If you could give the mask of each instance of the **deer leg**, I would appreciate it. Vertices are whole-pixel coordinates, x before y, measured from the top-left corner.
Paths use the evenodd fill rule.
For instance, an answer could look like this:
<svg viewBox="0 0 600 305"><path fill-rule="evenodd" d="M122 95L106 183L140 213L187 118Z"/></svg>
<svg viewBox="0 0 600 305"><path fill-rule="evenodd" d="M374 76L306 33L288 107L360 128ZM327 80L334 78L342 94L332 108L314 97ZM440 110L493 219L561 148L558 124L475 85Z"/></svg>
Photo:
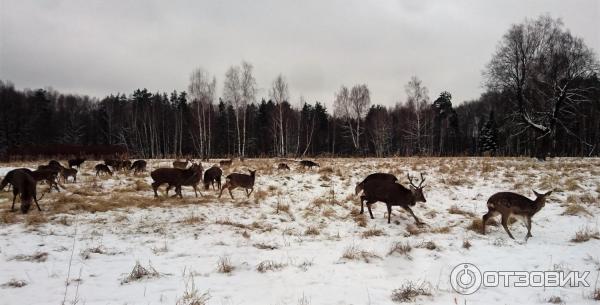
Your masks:
<svg viewBox="0 0 600 305"><path fill-rule="evenodd" d="M228 190L232 199L234 199L234 198L231 191L232 190L228 185Z"/></svg>
<svg viewBox="0 0 600 305"><path fill-rule="evenodd" d="M158 182L154 182L153 181L152 186L155 196L153 197L157 198L158 197L157 190L159 186L157 183Z"/></svg>
<svg viewBox="0 0 600 305"><path fill-rule="evenodd" d="M508 234L511 239L515 239L509 230L508 226L507 226L509 215L503 214L502 213L502 217L501 221L502 225L503 226L505 230Z"/></svg>
<svg viewBox="0 0 600 305"><path fill-rule="evenodd" d="M34 194L33 198L36 205L38 209L38 211L42 212L40 211L42 211L39 205L38 201L36 197L36 194Z"/></svg>
<svg viewBox="0 0 600 305"><path fill-rule="evenodd" d="M221 189L220 187L220 193L218 197L219 198L221 198L221 196L223 192L223 191L227 186L228 188L228 184L226 182Z"/></svg>
<svg viewBox="0 0 600 305"><path fill-rule="evenodd" d="M15 189L13 186L13 199L11 209L11 211L14 211L14 207L17 194L15 191Z"/></svg>
<svg viewBox="0 0 600 305"><path fill-rule="evenodd" d="M526 223L528 231L526 237L526 241L529 237L533 237L531 233L531 217L528 216L526 219Z"/></svg>
<svg viewBox="0 0 600 305"><path fill-rule="evenodd" d="M364 210L364 202L366 199L366 195L365 197L364 195L360 197L361 207L360 215L361 214L363 214Z"/></svg>
<svg viewBox="0 0 600 305"><path fill-rule="evenodd" d="M392 223L391 222L391 206L390 204L386 204L388 213L388 224Z"/></svg>
<svg viewBox="0 0 600 305"><path fill-rule="evenodd" d="M367 201L367 206L370 216L371 219L374 219L374 216L373 216L371 208L372 202Z"/></svg>
<svg viewBox="0 0 600 305"><path fill-rule="evenodd" d="M195 194L196 199L198 197L197 190L197 189L195 185L191 186L193 187Z"/></svg>
<svg viewBox="0 0 600 305"><path fill-rule="evenodd" d="M405 206L407 207L402 207L406 210L412 215L415 220L417 224L418 225L423 224L416 216L412 210L409 206Z"/></svg>

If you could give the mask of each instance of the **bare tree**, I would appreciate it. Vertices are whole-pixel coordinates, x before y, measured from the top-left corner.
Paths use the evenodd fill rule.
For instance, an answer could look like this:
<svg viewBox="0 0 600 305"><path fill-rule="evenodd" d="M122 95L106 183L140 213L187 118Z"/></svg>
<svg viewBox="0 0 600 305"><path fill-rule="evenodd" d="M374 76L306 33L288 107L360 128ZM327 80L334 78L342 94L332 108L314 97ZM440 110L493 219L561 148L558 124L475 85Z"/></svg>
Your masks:
<svg viewBox="0 0 600 305"><path fill-rule="evenodd" d="M370 92L366 84L352 86L351 90L344 86L342 86L336 95L334 106L334 110L337 117L341 118L344 122L344 126L350 137L355 150L360 150L360 136L362 132L360 123L366 113L370 103Z"/></svg>
<svg viewBox="0 0 600 305"><path fill-rule="evenodd" d="M212 79L206 71L201 68L197 68L191 75L188 90L194 104L195 112L195 119L198 129L199 145L198 149L201 156L211 156L211 121L212 107L215 97L216 83L216 79L213 75Z"/></svg>
<svg viewBox="0 0 600 305"><path fill-rule="evenodd" d="M589 101L593 88L585 86L583 81L598 72L598 62L592 50L587 47L581 38L575 37L567 30L563 28L563 23L548 16L542 16L535 20L526 19L524 23L513 25L502 39L485 73L487 84L490 89L509 93L514 111L512 118L517 126L516 135L532 129L537 135L537 139L542 141L542 148L538 150L538 156L545 156L549 148L554 154L556 147L557 130L561 129L568 134L579 139L577 135L571 131L570 123L577 113L579 105Z"/></svg>
<svg viewBox="0 0 600 305"><path fill-rule="evenodd" d="M240 68L236 66L231 66L227 71L225 75L224 85L223 90L223 95L227 103L231 104L234 110L235 118L236 129L237 143L237 147L238 155L242 157L242 142L240 128L240 113L242 106L242 86L240 76ZM245 117L245 108L243 111Z"/></svg>
<svg viewBox="0 0 600 305"><path fill-rule="evenodd" d="M427 127L428 123L425 118L425 113L428 107L429 102L428 89L422 85L422 81L414 75L405 87L405 91L407 96L407 105L413 115L409 123L409 128L405 130L406 135L409 140L414 143L414 152L421 154L426 153L426 147Z"/></svg>
<svg viewBox="0 0 600 305"><path fill-rule="evenodd" d="M370 108L366 118L366 122L368 137L374 148L375 153L377 157L383 157L389 150L391 139L391 120L386 108L380 105L377 105Z"/></svg>
<svg viewBox="0 0 600 305"><path fill-rule="evenodd" d="M242 62L241 77L241 103L243 119L243 127L242 144L240 157L245 157L246 135L246 112L248 104L254 103L256 96L257 88L256 81L253 75L253 67L249 62Z"/></svg>
<svg viewBox="0 0 600 305"><path fill-rule="evenodd" d="M289 93L288 84L284 77L280 73L273 82L271 87L270 94L271 99L275 102L278 110L278 116L275 120L278 125L279 140L277 151L278 155L283 156L286 154L285 148L284 137L284 122L282 106L283 102L288 101L289 97Z"/></svg>

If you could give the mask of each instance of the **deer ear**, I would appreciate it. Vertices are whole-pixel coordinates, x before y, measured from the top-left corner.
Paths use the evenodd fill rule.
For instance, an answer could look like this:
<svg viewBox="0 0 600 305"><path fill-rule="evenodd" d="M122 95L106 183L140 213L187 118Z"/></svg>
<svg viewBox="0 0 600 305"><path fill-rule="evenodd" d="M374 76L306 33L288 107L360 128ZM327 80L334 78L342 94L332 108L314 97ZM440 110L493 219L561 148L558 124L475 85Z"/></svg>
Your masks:
<svg viewBox="0 0 600 305"><path fill-rule="evenodd" d="M548 196L554 191L550 190L552 191L548 191L548 192L544 194L544 196Z"/></svg>
<svg viewBox="0 0 600 305"><path fill-rule="evenodd" d="M534 194L538 197L542 196L542 194L540 194L534 190L532 190Z"/></svg>

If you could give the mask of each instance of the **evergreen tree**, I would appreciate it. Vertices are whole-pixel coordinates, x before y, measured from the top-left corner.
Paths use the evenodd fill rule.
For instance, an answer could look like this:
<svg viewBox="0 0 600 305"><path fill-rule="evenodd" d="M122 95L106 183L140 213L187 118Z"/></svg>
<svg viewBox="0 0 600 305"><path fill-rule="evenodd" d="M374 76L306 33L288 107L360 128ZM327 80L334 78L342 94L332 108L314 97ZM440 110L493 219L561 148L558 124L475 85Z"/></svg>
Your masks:
<svg viewBox="0 0 600 305"><path fill-rule="evenodd" d="M485 152L489 151L494 155L498 148L498 131L495 123L493 110L491 110L488 119L484 125L480 133L479 144L480 142L480 152Z"/></svg>

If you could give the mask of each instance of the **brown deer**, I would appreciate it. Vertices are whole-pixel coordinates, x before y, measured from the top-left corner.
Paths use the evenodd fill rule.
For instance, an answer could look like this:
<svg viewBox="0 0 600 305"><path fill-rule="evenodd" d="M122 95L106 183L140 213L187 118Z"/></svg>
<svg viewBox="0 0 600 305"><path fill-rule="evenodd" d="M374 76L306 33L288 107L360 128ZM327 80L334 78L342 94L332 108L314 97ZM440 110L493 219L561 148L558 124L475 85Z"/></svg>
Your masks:
<svg viewBox="0 0 600 305"><path fill-rule="evenodd" d="M82 164L87 160L84 158L74 158L76 159L72 159L68 160L68 164L69 168L73 168L75 166L79 169L81 165Z"/></svg>
<svg viewBox="0 0 600 305"><path fill-rule="evenodd" d="M234 160L231 159L227 160L223 160L219 161L219 165L222 167L231 166L233 161Z"/></svg>
<svg viewBox="0 0 600 305"><path fill-rule="evenodd" d="M531 200L522 195L510 192L500 192L493 195L487 201L488 212L482 217L482 234L485 234L485 228L487 220L491 217L501 214L501 223L510 238L514 239L508 227L508 220L511 216L515 216L524 218L528 231L526 236L526 240L531 236L531 218L544 207L546 199L552 192L552 191L543 194L537 193L534 189L533 192L536 196L536 200Z"/></svg>
<svg viewBox="0 0 600 305"><path fill-rule="evenodd" d="M8 172L7 174L0 183L0 190L4 189L5 186L10 183L13 187L13 199L11 209L11 211L14 211L15 200L17 195L19 195L21 202L21 206L20 208L22 213L25 214L29 211L32 201L34 201L39 211L41 211L38 201L36 197L36 182L32 176L26 171L22 169L16 169Z"/></svg>
<svg viewBox="0 0 600 305"><path fill-rule="evenodd" d="M121 169L127 171L129 171L131 166L132 166L132 162L129 160L121 160Z"/></svg>
<svg viewBox="0 0 600 305"><path fill-rule="evenodd" d="M398 180L396 176L392 174L384 173L374 173L369 175L363 180L363 181L356 185L355 190L355 194L357 195L364 189L364 185L369 182L372 181L384 181L397 182ZM362 212L362 207L361 209L361 214Z"/></svg>
<svg viewBox="0 0 600 305"><path fill-rule="evenodd" d="M301 162L300 160L300 164L303 168L307 168L312 169L314 167L319 167L321 166L317 163L309 160L302 160Z"/></svg>
<svg viewBox="0 0 600 305"><path fill-rule="evenodd" d="M193 163L193 161L189 159L184 160L186 161L181 161L177 160L173 161L173 168L184 169L186 169L189 161L189 163Z"/></svg>
<svg viewBox="0 0 600 305"><path fill-rule="evenodd" d="M100 176L101 173L110 175L111 177L113 174L113 173L106 163L104 164L100 163L95 166L96 174L96 176Z"/></svg>
<svg viewBox="0 0 600 305"><path fill-rule="evenodd" d="M178 196L182 199L181 188L182 185L191 185L191 183L197 179L199 182L202 172L201 166L194 164L189 168L185 169L175 168L159 168L151 172L151 176L154 181L152 184L152 187L154 191L155 197L158 197L157 189L163 184L168 184L167 189L166 195L168 196L168 192L170 188L175 187L176 194L172 197Z"/></svg>
<svg viewBox="0 0 600 305"><path fill-rule="evenodd" d="M61 175L63 179L64 183L67 183L69 177L73 177L73 182L76 183L77 181L77 176L78 170L73 168L63 168L61 172Z"/></svg>
<svg viewBox="0 0 600 305"><path fill-rule="evenodd" d="M104 161L104 165L112 167L112 170L115 171L119 171L121 168L121 160L113 159L105 159Z"/></svg>
<svg viewBox="0 0 600 305"><path fill-rule="evenodd" d="M229 192L232 199L234 199L231 191L236 188L240 187L245 189L248 198L253 191L253 187L255 182L256 172L249 169L250 175L238 173L234 173L230 174L226 177L226 182L221 189L219 196L219 199L223 192L223 190L227 188ZM249 188L252 191L248 192Z"/></svg>
<svg viewBox="0 0 600 305"><path fill-rule="evenodd" d="M285 163L279 163L277 169L280 170L285 170L290 171L290 167Z"/></svg>
<svg viewBox="0 0 600 305"><path fill-rule="evenodd" d="M22 169L27 172L33 177L36 182L44 180L50 187L49 192L54 188L55 189L59 192L60 192L60 188L59 190L57 179L58 181L58 174L59 173L54 170L42 169L38 169L34 171L32 171L28 169Z"/></svg>
<svg viewBox="0 0 600 305"><path fill-rule="evenodd" d="M220 190L221 188L221 181L222 171L219 167L215 166L213 166L207 170L204 174L204 176L203 181L205 190L209 190L209 185L212 185L213 189L215 189L215 184L216 182L218 188L216 189Z"/></svg>
<svg viewBox="0 0 600 305"><path fill-rule="evenodd" d="M375 180L369 181L364 185L363 194L360 198L362 207L363 202L366 201L367 206L371 219L374 219L371 209L371 204L378 201L386 203L388 215L388 225L391 220L391 206L400 206L411 214L418 225L423 224L416 216L410 207L415 206L416 202L426 202L423 192L424 177L421 173L421 180L418 186L414 185L411 177L407 174L410 185L410 190L397 183L385 180L383 181Z"/></svg>
<svg viewBox="0 0 600 305"><path fill-rule="evenodd" d="M192 186L194 190L196 198L198 195L197 186L202 179L202 174L203 168L201 164L192 163L191 167L186 171L194 171L195 173L191 176L181 182L180 187L183 186ZM170 189L173 185L169 184L166 190L166 191L167 196ZM181 192L179 192L180 197L181 196ZM201 196L203 196L201 192L200 191Z"/></svg>
<svg viewBox="0 0 600 305"><path fill-rule="evenodd" d="M135 175L139 173L147 171L146 170L147 162L144 160L137 160L135 161L134 161L130 168L130 170L133 170Z"/></svg>

